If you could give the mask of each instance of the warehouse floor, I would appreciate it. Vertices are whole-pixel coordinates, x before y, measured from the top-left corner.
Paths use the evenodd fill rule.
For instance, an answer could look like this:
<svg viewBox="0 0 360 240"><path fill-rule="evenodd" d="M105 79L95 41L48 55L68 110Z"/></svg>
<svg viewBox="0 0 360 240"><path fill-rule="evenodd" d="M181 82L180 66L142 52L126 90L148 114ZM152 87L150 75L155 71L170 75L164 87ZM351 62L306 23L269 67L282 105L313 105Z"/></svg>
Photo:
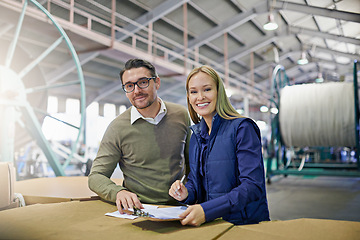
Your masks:
<svg viewBox="0 0 360 240"><path fill-rule="evenodd" d="M300 218L312 218L356 221L360 221L360 178L338 177L327 177L323 176L313 177L305 176L307 177L290 175L285 177L279 175L272 178L271 184L267 184L267 189L269 208L271 220L286 220Z"/></svg>

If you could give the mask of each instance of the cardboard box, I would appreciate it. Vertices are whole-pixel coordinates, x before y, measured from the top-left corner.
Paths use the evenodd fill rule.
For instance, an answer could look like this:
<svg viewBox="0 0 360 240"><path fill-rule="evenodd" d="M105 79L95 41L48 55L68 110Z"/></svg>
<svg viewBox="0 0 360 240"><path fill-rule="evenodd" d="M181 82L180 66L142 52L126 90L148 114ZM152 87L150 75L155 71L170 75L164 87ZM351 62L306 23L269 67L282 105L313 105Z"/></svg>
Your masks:
<svg viewBox="0 0 360 240"><path fill-rule="evenodd" d="M204 224L199 227L184 226L178 221L156 222L140 218L133 220L123 219L105 216L105 213L116 211L116 205L99 200L94 201L76 201L47 204L37 204L24 207L0 211L0 239L106 239L116 239L137 240L141 239L174 240L195 240L210 239L231 240L235 239L258 240L287 240L291 239L312 240L319 240L323 239L330 240L352 240L359 239L360 233L360 222L312 219L299 219L284 221L263 222L259 224L236 226L220 219Z"/></svg>
<svg viewBox="0 0 360 240"><path fill-rule="evenodd" d="M39 203L52 203L72 201L99 200L100 198L97 194L91 191L88 187L88 178L85 176L76 176L74 177L66 177L44 178L39 178L31 179L20 181L15 182L15 192L23 195L26 205L29 205ZM111 179L117 184L122 184L122 179Z"/></svg>
<svg viewBox="0 0 360 240"><path fill-rule="evenodd" d="M47 204L37 204L14 209L7 210L0 212L0 239L50 239L54 240L59 239L113 239L140 240L147 239L166 240L170 239L173 240L182 239L190 240L215 239L233 225L222 220L217 220L213 222L204 224L200 227L182 226L180 221L156 222L140 218L133 220L105 216L105 213L116 211L116 205L99 200L94 201L77 201Z"/></svg>
<svg viewBox="0 0 360 240"><path fill-rule="evenodd" d="M330 240L360 240L360 222L314 219L303 218L301 219L283 221L277 221L263 222L259 224L235 226L233 227L218 239L221 240L233 239L260 240L319 240L323 239Z"/></svg>

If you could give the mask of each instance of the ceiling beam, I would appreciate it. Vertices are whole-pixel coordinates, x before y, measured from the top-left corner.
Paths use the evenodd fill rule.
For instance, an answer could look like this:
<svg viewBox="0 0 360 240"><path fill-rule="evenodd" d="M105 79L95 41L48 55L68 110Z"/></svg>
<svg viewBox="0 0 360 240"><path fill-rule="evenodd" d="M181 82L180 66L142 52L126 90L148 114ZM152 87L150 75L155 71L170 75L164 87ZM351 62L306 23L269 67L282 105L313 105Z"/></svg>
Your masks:
<svg viewBox="0 0 360 240"><path fill-rule="evenodd" d="M282 33L265 36L260 39L255 43L253 45L240 48L235 52L232 53L229 57L229 62L231 62L247 55L256 50L273 42L278 38L287 35L284 30ZM317 36L322 38L335 40L340 42L344 42L351 43L356 45L360 45L360 39L356 39L337 35L333 34L316 31L303 28L295 27L290 27L289 30L291 33L298 34L302 33L313 36ZM351 58L354 58L354 55L346 53L343 53L338 51L330 50L332 54L334 53ZM327 48L321 48L323 52ZM222 60L217 62L220 63L224 61Z"/></svg>
<svg viewBox="0 0 360 240"><path fill-rule="evenodd" d="M86 107L90 105L91 103L95 101L99 101L104 98L117 91L123 88L120 82L118 80L107 85L97 91L93 94L87 97L86 102Z"/></svg>
<svg viewBox="0 0 360 240"><path fill-rule="evenodd" d="M317 66L316 64L319 63L322 65L325 64L335 64L336 68L343 67L347 65L345 64L339 63L324 59L316 58L312 58L312 61L307 65L302 66L297 64L296 63L289 66L285 70L286 73L290 79L290 81L293 77L296 81L292 84L303 81L303 77L300 75L304 75L303 73L296 75L296 73L295 72L302 68L306 66L307 68L312 65L312 69L316 69L316 71L310 70L306 70L311 73L315 72L318 73ZM289 52L285 54L280 57L280 60L283 60L289 56L289 54L293 54L297 53L300 54L300 50L293 52ZM262 84L265 88L269 88L269 78L267 78L263 80L258 84ZM321 69L327 69L323 66L321 66ZM333 69L329 69L327 70L331 70ZM340 73L338 74L342 74L344 73ZM351 67L350 64L349 67ZM327 48L322 48L325 49Z"/></svg>
<svg viewBox="0 0 360 240"><path fill-rule="evenodd" d="M178 30L182 32L184 30L183 26L176 22L170 19L163 15L162 20L163 21L171 25L173 28ZM218 47L210 42L206 43L206 45L217 53L223 54L222 53L222 49ZM140 3L136 0L129 0L132 2L147 11L151 11L151 8L148 7L143 4ZM194 38L196 34L188 29L188 35ZM246 64L241 62L237 62L242 66L240 67L246 68ZM169 61L173 61L177 58L175 57L169 57ZM176 53L179 53L185 49L181 48L178 49L180 50ZM210 20L213 21L216 25L216 23L212 17ZM193 7L193 3L189 2ZM209 15L207 15L204 17L209 17ZM153 33L157 34L156 32Z"/></svg>
<svg viewBox="0 0 360 240"><path fill-rule="evenodd" d="M273 5L274 9L281 10L286 10L305 13L320 16L337 19L353 22L357 22L360 23L360 18L358 13L357 13L342 11L334 9L322 8L323 7L310 6L287 1L273 1L276 3Z"/></svg>
<svg viewBox="0 0 360 240"><path fill-rule="evenodd" d="M357 54L346 53L332 49L324 48L325 47L316 46L316 51L319 51L331 54L335 54L335 55L344 57L349 58L352 60L354 60L360 56Z"/></svg>
<svg viewBox="0 0 360 240"><path fill-rule="evenodd" d="M57 81L68 74L76 70L77 66L75 65L73 60L71 60L58 67L53 71L47 74L46 74L45 78L48 84L49 84L53 83ZM81 66L90 61L94 58L98 56L100 54L97 52L89 52L91 53L87 53L78 55L79 61L79 62Z"/></svg>
<svg viewBox="0 0 360 240"><path fill-rule="evenodd" d="M192 2L189 2L189 5L193 7L196 10L203 15L214 24L217 25L219 25L220 24L218 20L210 15L210 14L203 9L199 7L199 6ZM229 30L228 34L234 39L242 46L244 46L245 45L243 39L233 32ZM237 61L237 62L241 67L246 68L247 68L247 64L241 61ZM214 44L211 44L211 43L210 39L209 41L204 43L205 44L212 48L214 48ZM222 51L218 49L216 49L217 52L222 54Z"/></svg>
<svg viewBox="0 0 360 240"><path fill-rule="evenodd" d="M201 8L199 6L192 2L189 2L189 5L193 7L196 10L203 15L214 24L218 25L220 24L218 20L210 15L208 12ZM232 36L235 40L236 39L243 47L244 43L243 39L242 39L231 31L229 31L228 34Z"/></svg>
<svg viewBox="0 0 360 240"><path fill-rule="evenodd" d="M116 37L117 41L122 41L126 39L126 38L142 29L143 27L148 25L148 24L156 21L161 18L165 16L177 8L178 8L189 1L190 0L167 0L156 7L152 10L144 14L135 20L136 24L130 24L123 28L127 32L129 32L129 34L125 34L120 32L117 32Z"/></svg>
<svg viewBox="0 0 360 240"><path fill-rule="evenodd" d="M248 46L240 48L236 51L229 55L228 60L230 62L232 62L240 58L250 54L252 52L254 52L260 48L270 44L276 40L277 36L275 34L273 35L267 36L263 38L262 38L254 44L253 44L250 46ZM222 60L218 62L223 62L223 59L220 59Z"/></svg>
<svg viewBox="0 0 360 240"><path fill-rule="evenodd" d="M231 62L237 59L247 55L251 52L256 50L274 41L279 37L285 35L284 32L277 36L274 35L261 38L258 42L250 46L245 47L240 49L229 56L229 61ZM294 33L298 33L302 32L303 33L331 39L340 41L345 42L349 42L358 45L360 44L360 40L341 36L336 35L332 34L319 32L311 30L295 27L289 29ZM352 59L356 59L356 55L337 51L321 47L315 47L320 51L338 55ZM259 67L254 69L254 71L259 71L265 69L275 62L271 62L269 63L260 65ZM292 51L282 55L280 58L281 62L290 56L294 54L293 49ZM250 73L250 71L244 74L244 75L248 76ZM221 59L218 63L222 63ZM264 81L268 81L267 77ZM296 52L297 52L301 49L297 49Z"/></svg>
<svg viewBox="0 0 360 240"><path fill-rule="evenodd" d="M175 9L174 6L175 4L178 8L178 4L189 1L190 0L184 0L180 1L176 0L168 0L152 10L152 11L148 12L137 19L138 24L144 26L149 23L157 20ZM63 77L69 73L75 70L76 66L74 66L73 62L69 61L63 65L47 75L48 81L52 83ZM95 52L88 53L80 54L79 57L81 65L86 63L99 56L100 52ZM140 27L135 28L136 26L132 24L129 24L128 27L133 33L140 30ZM117 41L121 41L117 36ZM72 24L69 21L68 24ZM105 85L105 89L107 88Z"/></svg>
<svg viewBox="0 0 360 240"><path fill-rule="evenodd" d="M165 89L161 87L160 87L159 91L159 95L176 94L176 90L180 88L181 87L183 87L185 90L185 85L184 81L180 81L178 82L173 84L172 86ZM182 96L184 96L183 94Z"/></svg>
<svg viewBox="0 0 360 240"><path fill-rule="evenodd" d="M290 33L297 34L303 34L311 36L316 36L321 38L334 40L336 41L350 43L356 45L360 45L360 39L352 38L339 35L332 34L324 32L309 29L297 27L289 27L289 29Z"/></svg>
<svg viewBox="0 0 360 240"><path fill-rule="evenodd" d="M225 32L231 31L231 30L248 21L255 17L258 13L267 11L267 6L265 3L261 3L251 10L247 12L241 13L220 25L202 34L198 37L190 41L189 42L188 46L190 49L205 44L210 41L218 37ZM318 8L320 7L306 6L306 5L280 1L281 2L277 2L275 7L280 10L296 10L301 12L312 13L316 15L325 16L332 16L337 19L350 20L360 19L358 14L352 13L337 10ZM261 41L256 44L252 45L251 50L247 47L244 49L232 54L229 58L230 62L249 54L253 49L257 49L264 45L264 40L272 42L276 39L272 37L266 37ZM349 42L357 44L359 40L335 35L331 35L332 39L336 40ZM330 34L319 32L317 36L325 37ZM309 33L312 31L303 30L303 33ZM294 28L294 31L300 31L300 28Z"/></svg>
<svg viewBox="0 0 360 240"><path fill-rule="evenodd" d="M5 26L0 27L0 37L2 36L14 27L14 24L10 23L5 23L7 24L2 24Z"/></svg>
<svg viewBox="0 0 360 240"><path fill-rule="evenodd" d="M298 54L296 55L300 56L301 52L300 46L299 48L295 49L290 49L292 50L285 53L280 56L279 57L279 62L278 64L281 64L285 60L293 55L294 55ZM277 63L274 62L276 61L270 61L272 62L263 63L254 68L254 72L259 72L264 70L272 66L275 67L275 65L277 65ZM251 74L251 71L248 71L248 72L241 74L247 76ZM267 78L266 80L268 80Z"/></svg>
<svg viewBox="0 0 360 240"><path fill-rule="evenodd" d="M241 25L256 17L258 13L262 13L267 11L267 5L265 1L264 1L262 2L252 9L246 12L241 13L233 17L219 25L200 35L196 38L190 41L189 40L188 48L191 49L202 45L220 36L226 32L228 32Z"/></svg>
<svg viewBox="0 0 360 240"><path fill-rule="evenodd" d="M266 31L263 28L262 24L259 23L256 19L252 19L251 21L254 25L255 26L256 26L259 32L261 32L262 35L266 35ZM237 8L241 10L241 12L245 12L247 11L244 6L242 6L240 2L237 0L230 0Z"/></svg>

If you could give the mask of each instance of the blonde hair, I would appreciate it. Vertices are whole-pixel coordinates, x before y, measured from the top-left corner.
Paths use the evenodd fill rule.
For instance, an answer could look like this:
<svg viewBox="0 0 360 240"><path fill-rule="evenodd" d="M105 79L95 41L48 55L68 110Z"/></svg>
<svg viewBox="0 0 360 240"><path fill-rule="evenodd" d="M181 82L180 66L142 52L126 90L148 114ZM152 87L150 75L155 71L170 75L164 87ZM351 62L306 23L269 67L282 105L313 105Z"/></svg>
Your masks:
<svg viewBox="0 0 360 240"><path fill-rule="evenodd" d="M200 122L200 116L196 112L191 105L189 101L189 82L192 77L197 73L202 72L208 75L212 78L215 83L217 90L217 94L216 111L219 116L228 120L233 119L240 118L244 117L238 113L231 104L229 99L226 94L224 85L222 80L218 74L214 69L207 65L203 65L203 66L195 68L190 72L188 76L186 81L187 101L188 108L190 116L192 120L195 124Z"/></svg>

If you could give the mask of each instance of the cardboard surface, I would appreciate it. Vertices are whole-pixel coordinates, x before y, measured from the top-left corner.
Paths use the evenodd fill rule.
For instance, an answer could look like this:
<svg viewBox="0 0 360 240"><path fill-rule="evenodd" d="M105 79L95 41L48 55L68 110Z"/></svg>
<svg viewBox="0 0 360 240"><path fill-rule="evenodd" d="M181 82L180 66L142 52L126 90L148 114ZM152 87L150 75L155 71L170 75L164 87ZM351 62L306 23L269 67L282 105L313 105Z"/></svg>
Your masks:
<svg viewBox="0 0 360 240"><path fill-rule="evenodd" d="M360 238L360 222L311 219L300 219L284 221L274 221L251 225L235 226L222 220L218 220L204 224L199 227L183 226L179 221L159 222L150 221L143 218L131 220L105 216L104 213L116 211L116 205L99 200L94 201L76 201L48 204L40 204L0 211L0 239L120 239L133 240L152 239L193 240L212 239L229 240L235 239L280 240L291 239L314 240L324 239L328 240L337 239L355 240Z"/></svg>
<svg viewBox="0 0 360 240"><path fill-rule="evenodd" d="M73 177L66 177L44 178L39 178L31 179L20 181L15 182L15 192L23 195L26 204L29 205L39 203L51 203L71 201L78 200L93 200L100 199L97 194L91 191L88 187L88 178L85 176L77 176ZM117 184L122 184L122 179L111 179Z"/></svg>
<svg viewBox="0 0 360 240"><path fill-rule="evenodd" d="M123 239L130 240L134 239L138 240L147 239L168 240L185 239L189 240L214 239L233 226L233 225L222 220L217 220L213 222L205 224L199 227L183 226L179 221L161 222L155 222L139 218L134 220L122 219L103 215L108 212L112 212L116 210L116 206L100 200L95 201L77 201L47 204L37 204L19 208L2 211L0 213L0 239L101 239Z"/></svg>
<svg viewBox="0 0 360 240"><path fill-rule="evenodd" d="M299 219L284 221L279 221L263 222L259 224L249 225L235 226L232 228L219 238L219 240L239 239L241 235L241 239L252 240L287 240L291 239L296 240L319 240L323 239L330 240L360 240L360 222L342 221L319 219L313 219L303 218Z"/></svg>
<svg viewBox="0 0 360 240"><path fill-rule="evenodd" d="M230 239L283 240L287 239L302 240L323 239L330 240L335 239L360 240L360 222L341 221L317 219L299 219L284 221L274 221L251 225L235 226L223 220L217 220L213 222L204 224L200 227L182 226L179 221L156 222L140 218L133 220L123 219L105 216L105 213L116 211L116 205L99 200L89 201L77 201L82 200L96 199L97 195L90 190L87 185L87 177L59 177L55 178L43 178L27 180L15 183L15 192L22 193L28 204L58 202L49 204L38 204L0 211L0 239L97 239L108 238L132 240L147 239L192 239L196 240L207 239L215 239L226 240ZM116 184L121 184L122 179L115 179Z"/></svg>

